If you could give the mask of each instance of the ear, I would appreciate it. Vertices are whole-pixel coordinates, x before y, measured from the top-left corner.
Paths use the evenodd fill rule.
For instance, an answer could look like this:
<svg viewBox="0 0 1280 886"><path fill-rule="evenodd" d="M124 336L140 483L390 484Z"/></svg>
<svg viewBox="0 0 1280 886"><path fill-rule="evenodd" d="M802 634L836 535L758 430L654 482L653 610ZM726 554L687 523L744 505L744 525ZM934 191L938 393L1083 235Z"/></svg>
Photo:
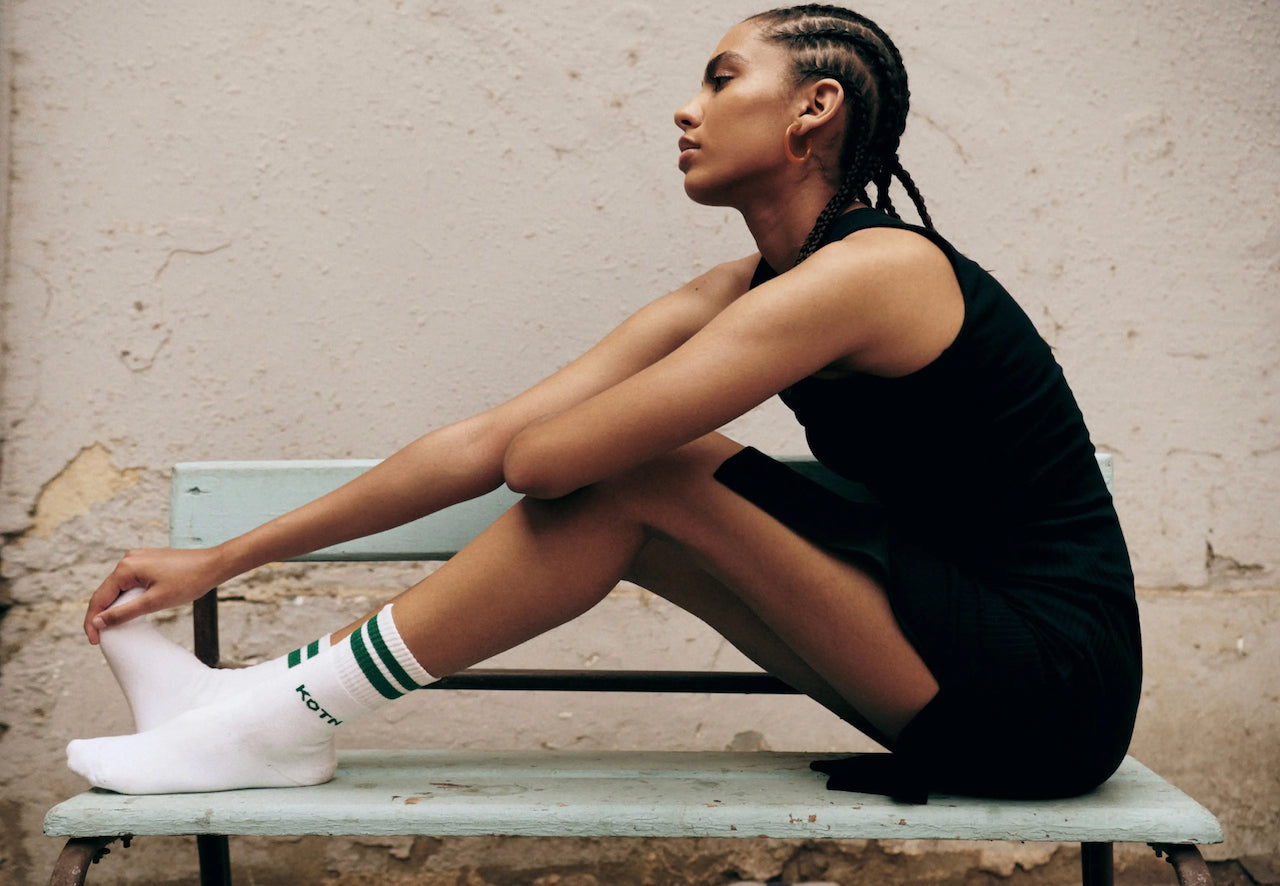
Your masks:
<svg viewBox="0 0 1280 886"><path fill-rule="evenodd" d="M796 119L797 127L795 131L797 135L810 135L835 120L839 115L844 103L844 89L836 79L826 78L806 85L800 96L803 106L800 114Z"/></svg>

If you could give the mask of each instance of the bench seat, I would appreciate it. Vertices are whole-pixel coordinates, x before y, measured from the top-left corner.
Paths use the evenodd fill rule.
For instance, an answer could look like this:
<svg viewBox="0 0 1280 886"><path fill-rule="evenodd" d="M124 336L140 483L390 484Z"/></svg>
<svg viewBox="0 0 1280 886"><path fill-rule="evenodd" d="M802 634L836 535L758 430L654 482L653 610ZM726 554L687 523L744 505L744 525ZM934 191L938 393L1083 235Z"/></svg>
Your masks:
<svg viewBox="0 0 1280 886"><path fill-rule="evenodd" d="M46 815L45 830L51 836L215 834L238 835L338 835L728 837L914 839L1083 842L1214 843L1223 839L1218 823L1207 810L1130 757L1101 789L1083 797L1047 802L994 801L934 794L927 805L904 805L878 795L826 791L824 775L810 771L808 762L823 755L776 752L608 752L405 750L354 750L341 753L337 775L330 783L299 789L261 789L199 794L128 796L92 789L58 805Z"/></svg>

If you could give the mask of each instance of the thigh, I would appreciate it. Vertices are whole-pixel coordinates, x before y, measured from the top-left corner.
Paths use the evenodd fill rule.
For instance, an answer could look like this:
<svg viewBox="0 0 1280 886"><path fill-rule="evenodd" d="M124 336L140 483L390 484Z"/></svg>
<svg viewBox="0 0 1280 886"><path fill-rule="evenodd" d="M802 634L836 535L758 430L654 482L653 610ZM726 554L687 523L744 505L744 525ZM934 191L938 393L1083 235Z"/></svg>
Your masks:
<svg viewBox="0 0 1280 886"><path fill-rule="evenodd" d="M934 696L939 684L898 624L884 589L871 573L808 539L715 479L715 470L743 447L721 436L713 434L636 469L593 486L590 493L629 513L648 533L680 545L698 565L739 599L776 637L841 697L890 739Z"/></svg>
<svg viewBox="0 0 1280 886"><path fill-rule="evenodd" d="M709 625L758 666L810 697L871 738L887 746L890 740L846 700L773 631L769 626L730 589L704 569L683 546L667 538L651 538L642 548L626 577L630 581L675 604Z"/></svg>

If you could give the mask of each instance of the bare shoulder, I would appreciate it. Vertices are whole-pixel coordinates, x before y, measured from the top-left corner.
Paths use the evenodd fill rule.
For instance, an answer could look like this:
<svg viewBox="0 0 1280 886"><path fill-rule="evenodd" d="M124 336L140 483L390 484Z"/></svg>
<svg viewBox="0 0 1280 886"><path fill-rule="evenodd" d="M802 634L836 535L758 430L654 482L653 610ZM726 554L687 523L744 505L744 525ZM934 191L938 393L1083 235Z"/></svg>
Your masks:
<svg viewBox="0 0 1280 886"><path fill-rule="evenodd" d="M951 261L938 245L920 233L896 228L871 228L858 231L816 252L805 264L813 263L812 271L829 281L833 290L854 301L866 335L858 351L841 367L886 375L907 374L928 364L954 341L963 324L965 312L963 297Z"/></svg>
<svg viewBox="0 0 1280 886"><path fill-rule="evenodd" d="M918 232L898 228L878 227L857 231L819 251L815 256L821 255L828 260L833 271L842 267L846 273L853 272L867 281L891 285L896 282L911 284L954 282L955 275L950 260L938 245Z"/></svg>

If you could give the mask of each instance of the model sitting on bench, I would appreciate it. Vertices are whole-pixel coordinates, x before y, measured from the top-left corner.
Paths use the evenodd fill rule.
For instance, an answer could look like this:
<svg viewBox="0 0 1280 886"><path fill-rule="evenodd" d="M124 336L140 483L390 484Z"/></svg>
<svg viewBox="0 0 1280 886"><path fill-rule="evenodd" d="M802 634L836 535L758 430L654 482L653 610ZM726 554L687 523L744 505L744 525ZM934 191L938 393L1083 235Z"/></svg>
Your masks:
<svg viewBox="0 0 1280 886"><path fill-rule="evenodd" d="M501 406L428 434L332 494L212 549L131 551L92 596L84 623L90 642L100 643L133 708L138 734L71 742L69 764L95 785L130 794L318 784L334 771L333 734L342 724L433 680L495 655L586 611L627 578L700 616L762 666L892 749L913 776L929 788L976 795L1050 797L1088 792L1115 771L1128 745L1140 691L1140 645L1132 576L1119 524L1078 407L1047 345L1000 284L939 236L897 152L908 109L907 79L898 51L876 24L838 7L807 6L764 13L730 29L707 62L701 89L675 116L686 193L697 202L740 210L760 252L722 265L639 311L578 360ZM526 497L448 563L366 619L272 661L236 672L209 670L137 617L183 603L256 566L388 529L505 483ZM814 481L715 432L717 428L780 392L831 475ZM905 186L924 227L900 222L888 193L894 176Z"/></svg>

